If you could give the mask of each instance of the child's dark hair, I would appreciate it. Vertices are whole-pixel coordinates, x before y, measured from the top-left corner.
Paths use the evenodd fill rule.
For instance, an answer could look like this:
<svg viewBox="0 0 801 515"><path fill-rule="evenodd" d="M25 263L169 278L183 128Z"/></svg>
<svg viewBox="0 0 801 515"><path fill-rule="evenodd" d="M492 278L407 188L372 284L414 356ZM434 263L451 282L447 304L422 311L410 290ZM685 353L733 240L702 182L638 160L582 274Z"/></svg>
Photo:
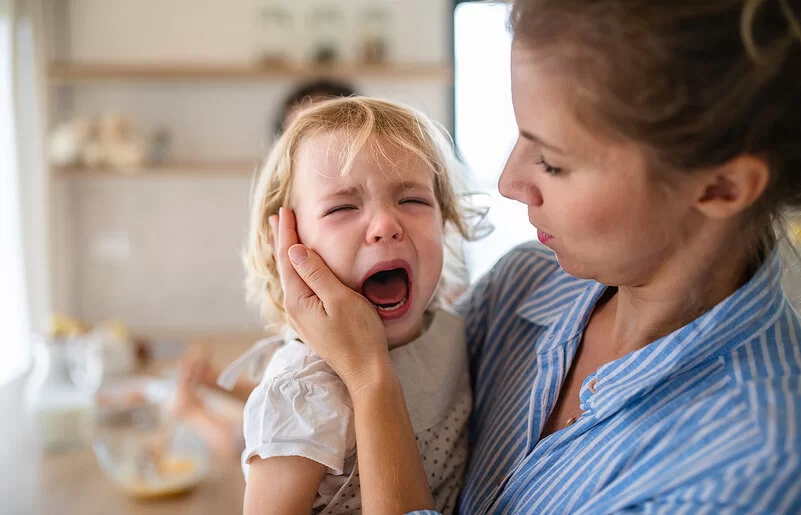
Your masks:
<svg viewBox="0 0 801 515"><path fill-rule="evenodd" d="M281 108L275 121L274 128L276 134L281 134L285 129L285 122L288 115L298 106L311 99L319 98L323 98L327 99L331 98L355 96L358 94L355 88L349 84L331 79L321 78L304 83L298 86L290 92L283 102Z"/></svg>

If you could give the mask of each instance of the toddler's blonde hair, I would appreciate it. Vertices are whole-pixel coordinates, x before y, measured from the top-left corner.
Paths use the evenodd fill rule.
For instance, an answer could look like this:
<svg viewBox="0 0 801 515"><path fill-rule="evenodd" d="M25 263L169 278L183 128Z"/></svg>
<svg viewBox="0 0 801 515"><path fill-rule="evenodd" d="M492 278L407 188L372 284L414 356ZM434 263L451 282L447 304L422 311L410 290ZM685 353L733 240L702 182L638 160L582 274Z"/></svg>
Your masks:
<svg viewBox="0 0 801 515"><path fill-rule="evenodd" d="M465 239L472 239L460 200L459 182L451 170L459 166L446 133L423 114L411 108L389 101L366 97L345 97L322 102L302 111L273 146L261 170L252 195L251 215L247 246L245 250L246 286L248 300L257 304L270 329L279 329L287 322L283 308L283 294L271 243L273 235L268 222L270 216L278 213L280 206L291 207L294 168L300 143L316 135L343 132L348 136L341 174L348 174L359 152L366 146L375 158L392 165L381 146L386 144L406 151L422 159L432 173L435 195L442 214L445 246L445 261L442 274L433 301L452 300L466 286L467 276L455 233Z"/></svg>

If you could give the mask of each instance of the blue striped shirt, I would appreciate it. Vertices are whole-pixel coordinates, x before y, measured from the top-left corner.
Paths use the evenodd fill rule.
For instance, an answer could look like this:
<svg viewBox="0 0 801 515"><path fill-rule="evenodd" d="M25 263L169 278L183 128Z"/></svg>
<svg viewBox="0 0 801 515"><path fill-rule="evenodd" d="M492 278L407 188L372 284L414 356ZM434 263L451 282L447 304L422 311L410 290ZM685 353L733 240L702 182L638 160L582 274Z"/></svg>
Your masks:
<svg viewBox="0 0 801 515"><path fill-rule="evenodd" d="M697 320L641 349L600 367L584 381L579 395L583 414L575 423L540 440L540 434L553 407L591 313L606 287L593 281L576 279L562 271L552 253L535 242L519 246L504 257L472 290L457 309L465 317L475 403L470 426L470 458L460 504L461 514L576 513L801 513L801 322L780 288L781 260L775 251L749 282Z"/></svg>

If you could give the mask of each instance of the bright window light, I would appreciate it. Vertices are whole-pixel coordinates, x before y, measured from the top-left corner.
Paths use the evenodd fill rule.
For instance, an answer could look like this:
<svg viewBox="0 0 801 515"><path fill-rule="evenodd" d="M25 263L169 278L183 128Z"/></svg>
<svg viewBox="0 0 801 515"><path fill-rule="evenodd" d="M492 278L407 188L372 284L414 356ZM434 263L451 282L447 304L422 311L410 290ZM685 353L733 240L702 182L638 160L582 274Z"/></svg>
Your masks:
<svg viewBox="0 0 801 515"><path fill-rule="evenodd" d="M23 249L21 207L15 133L15 120L13 96L13 45L12 2L0 0L0 386L6 382L20 371L27 363L30 330L24 283Z"/></svg>
<svg viewBox="0 0 801 515"><path fill-rule="evenodd" d="M500 197L497 188L497 181L518 134L511 101L510 72L511 35L507 29L509 4L486 2L465 2L458 4L454 12L455 90L455 142L461 156L471 173L473 190L486 194L490 208L489 220L496 228L489 237L467 245L467 257L471 281L481 276L505 253L517 244L536 238L536 230L527 221L526 205Z"/></svg>

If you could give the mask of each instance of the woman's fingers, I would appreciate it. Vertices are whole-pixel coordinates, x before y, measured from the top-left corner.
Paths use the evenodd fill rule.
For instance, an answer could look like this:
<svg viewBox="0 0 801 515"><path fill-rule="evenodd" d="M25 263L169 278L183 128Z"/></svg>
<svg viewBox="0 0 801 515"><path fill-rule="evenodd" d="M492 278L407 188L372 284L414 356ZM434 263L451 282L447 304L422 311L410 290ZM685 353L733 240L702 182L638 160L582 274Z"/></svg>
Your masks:
<svg viewBox="0 0 801 515"><path fill-rule="evenodd" d="M339 376L351 392L359 390L362 383L370 378L365 371L374 369L370 364L377 363L385 364L388 359L385 331L375 308L363 297L341 283L317 253L300 244L292 246L287 253L301 279L313 290L313 296L299 300L299 304L290 304L288 310L294 326L305 343L324 359Z"/></svg>
<svg viewBox="0 0 801 515"><path fill-rule="evenodd" d="M295 271L304 282L320 300L324 308L334 302L340 302L345 300L345 296L353 292L338 279L331 271L316 252L302 245L298 244L289 248L288 255Z"/></svg>
<svg viewBox="0 0 801 515"><path fill-rule="evenodd" d="M288 249L293 245L299 243L293 213L288 209L282 207L276 220L274 216L269 219L277 242L276 255L276 262L284 293L284 303L292 299L303 299L314 295L312 291L295 270L289 260Z"/></svg>
<svg viewBox="0 0 801 515"><path fill-rule="evenodd" d="M366 299L343 284L315 251L299 243L294 216L290 210L281 208L279 216L270 217L269 221L275 240L275 257L284 293L284 306L289 324L298 332L302 340L319 355L337 372L348 387L358 387L371 363L379 362L383 365L388 359L385 330L375 309Z"/></svg>

